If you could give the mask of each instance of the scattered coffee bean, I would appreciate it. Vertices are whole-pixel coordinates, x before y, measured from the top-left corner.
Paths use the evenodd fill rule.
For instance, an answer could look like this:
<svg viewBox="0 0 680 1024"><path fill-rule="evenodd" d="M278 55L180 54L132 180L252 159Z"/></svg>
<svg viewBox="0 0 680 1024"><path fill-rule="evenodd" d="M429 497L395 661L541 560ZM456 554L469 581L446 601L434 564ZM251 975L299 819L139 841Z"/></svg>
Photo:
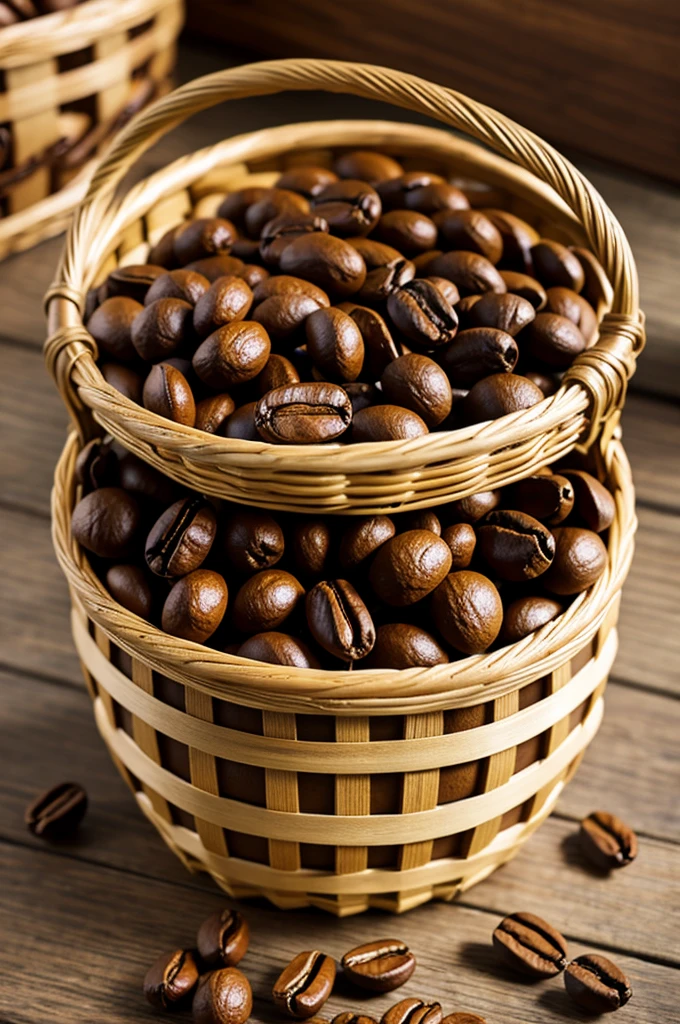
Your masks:
<svg viewBox="0 0 680 1024"><path fill-rule="evenodd" d="M335 1016L332 1020L331 1024L378 1024L376 1019L368 1015L351 1011L345 1011Z"/></svg>
<svg viewBox="0 0 680 1024"><path fill-rule="evenodd" d="M564 977L566 990L571 999L582 1009L591 1014L597 1015L617 1010L628 1002L633 994L629 979L613 962L599 954L586 954L576 958L567 966Z"/></svg>
<svg viewBox="0 0 680 1024"><path fill-rule="evenodd" d="M234 966L239 963L247 951L249 943L249 928L247 922L240 912L229 909L212 913L200 926L197 936L197 948L203 962L210 967Z"/></svg>
<svg viewBox="0 0 680 1024"><path fill-rule="evenodd" d="M180 949L159 957L146 974L143 985L144 996L155 1009L171 1010L189 1001L195 990L199 980L198 968L191 952Z"/></svg>
<svg viewBox="0 0 680 1024"><path fill-rule="evenodd" d="M439 1002L427 1002L418 998L406 998L389 1008L383 1015L381 1019L381 1024L441 1024L442 1016L442 1008Z"/></svg>
<svg viewBox="0 0 680 1024"><path fill-rule="evenodd" d="M450 1014L443 1018L442 1024L487 1024L486 1019L474 1013L463 1011Z"/></svg>
<svg viewBox="0 0 680 1024"><path fill-rule="evenodd" d="M342 958L342 965L345 976L353 983L362 988L378 992L389 992L399 987L409 979L415 970L416 958L405 943L394 939L385 939L360 945L346 953Z"/></svg>
<svg viewBox="0 0 680 1024"><path fill-rule="evenodd" d="M49 841L57 841L71 837L79 826L87 810L88 800L86 792L78 783L61 783L39 796L25 810L25 823L32 834Z"/></svg>
<svg viewBox="0 0 680 1024"><path fill-rule="evenodd" d="M252 992L250 984L244 974L235 967L227 967L205 975L200 979L193 1002L192 1011L194 1024L245 1024L251 1014L252 1006Z"/></svg>
<svg viewBox="0 0 680 1024"><path fill-rule="evenodd" d="M580 836L581 848L591 862L605 870L624 866L632 862L637 857L637 835L621 819L607 812L594 811L581 821Z"/></svg>
<svg viewBox="0 0 680 1024"><path fill-rule="evenodd" d="M562 935L542 918L530 913L515 913L504 918L493 932L493 944L506 964L514 970L535 978L549 978L557 975L567 967L567 944Z"/></svg>
<svg viewBox="0 0 680 1024"><path fill-rule="evenodd" d="M325 1003L331 994L336 974L335 960L317 950L300 953L294 957L275 982L272 993L275 1005L290 1016L300 1019L307 1019L315 1015Z"/></svg>

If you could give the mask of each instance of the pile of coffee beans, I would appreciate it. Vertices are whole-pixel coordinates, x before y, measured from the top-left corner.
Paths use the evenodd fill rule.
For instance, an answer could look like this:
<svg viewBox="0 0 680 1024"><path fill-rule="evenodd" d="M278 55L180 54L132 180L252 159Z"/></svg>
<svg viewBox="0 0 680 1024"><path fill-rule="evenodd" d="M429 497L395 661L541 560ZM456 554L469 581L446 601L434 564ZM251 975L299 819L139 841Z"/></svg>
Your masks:
<svg viewBox="0 0 680 1024"><path fill-rule="evenodd" d="M508 967L524 976L537 980L554 978L563 972L566 990L571 999L588 1014L597 1015L616 1010L625 1005L632 996L631 984L625 974L610 960L599 954L586 954L569 961L566 940L554 927L538 916L531 913L515 913L504 918L493 932L493 944Z"/></svg>
<svg viewBox="0 0 680 1024"><path fill-rule="evenodd" d="M291 444L398 440L487 421L533 406L556 391L563 373L598 337L592 264L567 246L538 234L528 223L504 209L472 209L466 193L431 171L406 171L397 161L381 153L358 151L339 156L333 170L306 164L282 172L274 188L250 187L228 194L214 217L191 220L168 231L149 253L149 264L119 267L87 295L86 326L97 343L103 379L131 400L182 425L232 438Z"/></svg>
<svg viewBox="0 0 680 1024"><path fill-rule="evenodd" d="M215 502L177 486L135 456L106 441L94 440L81 452L75 470L85 492L72 513L72 535L93 557L93 563L116 602L175 636L260 661L299 667L401 668L436 665L522 639L560 615L572 597L590 588L606 569L608 554L600 535L612 524L616 508L612 496L595 477L580 469L545 470L518 483L421 512L355 517L312 516L273 513Z"/></svg>
<svg viewBox="0 0 680 1024"><path fill-rule="evenodd" d="M0 28L47 14L75 7L79 3L85 2L85 0L0 0Z"/></svg>

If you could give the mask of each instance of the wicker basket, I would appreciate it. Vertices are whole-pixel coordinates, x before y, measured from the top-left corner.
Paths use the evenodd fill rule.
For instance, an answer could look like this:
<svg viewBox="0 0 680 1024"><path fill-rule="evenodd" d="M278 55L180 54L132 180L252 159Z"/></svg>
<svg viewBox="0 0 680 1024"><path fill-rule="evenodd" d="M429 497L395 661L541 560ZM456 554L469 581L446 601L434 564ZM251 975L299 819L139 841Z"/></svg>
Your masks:
<svg viewBox="0 0 680 1024"><path fill-rule="evenodd" d="M78 495L73 472L79 443L73 433L57 468L53 500L54 543L73 596L72 629L101 734L143 812L190 870L204 870L236 897L263 894L280 907L319 906L345 916L373 906L402 911L435 897L450 899L511 858L550 811L600 724L606 680L616 651L619 592L631 561L636 520L629 466L618 439L609 443L599 469L615 495L617 515L608 535L609 568L588 594L579 595L561 617L515 645L431 669L334 671L297 670L250 661L168 636L113 602L70 534L71 510Z"/></svg>
<svg viewBox="0 0 680 1024"><path fill-rule="evenodd" d="M65 228L71 210L84 197L96 154L104 142L150 99L167 91L168 79L175 62L175 42L183 21L183 0L90 0L73 8L13 25L0 31L0 123L4 148L9 148L10 158L0 169L0 260L12 252L23 250Z"/></svg>
<svg viewBox="0 0 680 1024"><path fill-rule="evenodd" d="M114 148L97 171L69 235L55 283L48 296L49 337L45 357L84 438L99 430L94 420L134 452L184 484L218 497L271 508L358 512L420 508L507 483L615 429L643 334L635 267L624 232L592 186L567 161L539 139L501 115L458 94L409 75L365 65L309 60L286 60L239 67L200 79L158 102L121 133ZM275 181L278 170L311 154L314 160L330 160L334 148L373 145L418 163L489 182L510 197L512 209L565 239L593 250L612 284L602 281L600 341L575 362L558 393L526 411L454 432L436 432L412 440L349 445L285 446L221 438L172 423L130 402L108 385L95 364L96 345L82 325L81 312L85 291L119 263L141 262L164 231L194 212L213 210L226 189ZM489 145L503 157L438 129L387 122L342 121L292 125L246 134L181 159L139 185L122 198L113 195L116 185L137 157L161 134L193 113L225 99L276 92L283 89L345 91L427 113Z"/></svg>

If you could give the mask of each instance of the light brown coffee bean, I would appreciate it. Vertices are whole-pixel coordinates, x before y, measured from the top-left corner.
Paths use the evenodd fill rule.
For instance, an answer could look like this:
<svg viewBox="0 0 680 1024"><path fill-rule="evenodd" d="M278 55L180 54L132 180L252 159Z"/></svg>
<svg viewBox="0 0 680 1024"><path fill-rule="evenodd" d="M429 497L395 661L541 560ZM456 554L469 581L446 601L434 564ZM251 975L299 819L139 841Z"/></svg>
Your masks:
<svg viewBox="0 0 680 1024"><path fill-rule="evenodd" d="M387 404L378 406L372 406L361 410L353 417L352 438L355 442L365 442L395 440L405 440L421 436L429 432L427 425L417 413L400 406Z"/></svg>
<svg viewBox="0 0 680 1024"><path fill-rule="evenodd" d="M180 579L174 584L167 597L162 612L162 627L165 632L183 639L199 643L205 642L216 630L222 621L227 607L228 591L225 580L219 573L201 568Z"/></svg>
<svg viewBox="0 0 680 1024"><path fill-rule="evenodd" d="M500 504L502 491L498 490L478 492L465 498L454 501L445 507L453 522L474 524Z"/></svg>
<svg viewBox="0 0 680 1024"><path fill-rule="evenodd" d="M297 579L289 573L279 569L273 568L263 570L250 577L240 588L233 603L232 616L235 627L241 632L247 633L269 632L275 630L286 621L304 597L305 591Z"/></svg>
<svg viewBox="0 0 680 1024"><path fill-rule="evenodd" d="M227 966L234 966L239 963L247 951L249 943L249 927L242 914L231 909L224 909L209 916L199 928L197 936L197 948L203 962L211 968Z"/></svg>
<svg viewBox="0 0 680 1024"><path fill-rule="evenodd" d="M233 322L242 321L250 310L253 299L253 294L249 286L242 278L234 276L226 276L217 279L196 302L193 317L193 326L199 338L203 339L221 327Z"/></svg>
<svg viewBox="0 0 680 1024"><path fill-rule="evenodd" d="M342 299L359 291L366 280L366 267L362 257L352 246L343 239L322 233L304 234L286 247L280 258L280 269L284 274L304 277L330 294Z"/></svg>
<svg viewBox="0 0 680 1024"><path fill-rule="evenodd" d="M308 352L314 365L321 373L326 380L341 383L356 380L362 370L364 359L364 342L356 322L346 313L334 307L318 309L306 318L305 331Z"/></svg>
<svg viewBox="0 0 680 1024"><path fill-rule="evenodd" d="M485 257L479 254L465 251L452 251L436 256L427 266L426 271L427 275L440 276L453 282L458 288L461 296L481 294L488 292L505 293L506 285L495 266Z"/></svg>
<svg viewBox="0 0 680 1024"><path fill-rule="evenodd" d="M501 598L494 584L485 576L469 570L464 570L448 574L434 592L432 599L432 613L437 630L452 647L465 654L477 654L487 650L498 636L502 624L503 612Z"/></svg>
<svg viewBox="0 0 680 1024"><path fill-rule="evenodd" d="M225 393L208 397L200 401L196 406L196 413L195 428L216 435L223 434L227 421L235 409L235 403L229 394Z"/></svg>
<svg viewBox="0 0 680 1024"><path fill-rule="evenodd" d="M395 405L402 406L418 414L430 428L436 427L450 414L452 401L451 388L447 374L429 357L414 353L399 357L387 366L380 380L381 387L387 401Z"/></svg>
<svg viewBox="0 0 680 1024"><path fill-rule="evenodd" d="M244 1024L249 1019L252 1008L252 990L246 977L235 967L227 967L205 975L200 980L192 1006L192 1013L194 1024Z"/></svg>
<svg viewBox="0 0 680 1024"><path fill-rule="evenodd" d="M325 519L305 518L295 525L292 535L292 542L293 556L297 572L306 577L317 577L324 574L331 551L332 537L331 529Z"/></svg>
<svg viewBox="0 0 680 1024"><path fill-rule="evenodd" d="M266 440L273 443L302 444L316 443L334 440L344 433L352 419L352 407L346 392L336 384L326 383L300 383L275 389L261 398L257 404L255 412L255 422L260 435Z"/></svg>
<svg viewBox="0 0 680 1024"><path fill-rule="evenodd" d="M394 537L396 531L394 522L388 517L381 514L358 519L354 519L344 531L338 553L338 558L341 566L347 570L353 570L366 563L369 558L387 541Z"/></svg>
<svg viewBox="0 0 680 1024"><path fill-rule="evenodd" d="M196 406L191 388L182 372L164 361L152 367L144 383L142 396L144 407L152 412L186 426L194 427L196 417Z"/></svg>
<svg viewBox="0 0 680 1024"><path fill-rule="evenodd" d="M547 305L547 292L537 280L524 273L508 270L501 270L500 273L508 292L518 296L529 302L537 313Z"/></svg>
<svg viewBox="0 0 680 1024"><path fill-rule="evenodd" d="M249 638L238 649L237 656L266 663L293 667L319 669L319 663L316 657L303 642L292 636L274 631L273 632L261 633Z"/></svg>
<svg viewBox="0 0 680 1024"><path fill-rule="evenodd" d="M589 860L598 867L605 870L621 867L631 863L636 857L638 848L637 837L633 830L619 818L609 812L601 811L594 811L581 821L580 830L580 840L581 848Z"/></svg>
<svg viewBox="0 0 680 1024"><path fill-rule="evenodd" d="M445 528L442 533L442 537L448 545L451 551L452 557L451 571L456 571L468 568L472 560L476 544L476 533L469 523L454 523Z"/></svg>
<svg viewBox="0 0 680 1024"><path fill-rule="evenodd" d="M256 379L257 388L261 396L276 388L300 382L300 376L293 363L286 357L276 353L272 353L264 367Z"/></svg>
<svg viewBox="0 0 680 1024"><path fill-rule="evenodd" d="M576 958L567 966L564 977L566 990L572 1000L590 1015L598 1015L616 1010L625 1005L633 995L629 979L613 962L599 954L586 954Z"/></svg>
<svg viewBox="0 0 680 1024"><path fill-rule="evenodd" d="M287 1015L300 1019L307 1019L315 1015L328 999L332 990L336 974L335 960L317 950L302 952L292 959L274 984L272 992L275 1005Z"/></svg>
<svg viewBox="0 0 680 1024"><path fill-rule="evenodd" d="M412 624L402 623L389 623L378 627L375 644L365 663L365 667L388 669L401 669L419 667L428 668L448 663L449 659L448 655L435 638L419 627Z"/></svg>
<svg viewBox="0 0 680 1024"><path fill-rule="evenodd" d="M187 302L193 307L210 286L210 281L203 275L190 270L183 269L179 270L166 271L155 279L146 292L143 305L148 306L160 299L177 299Z"/></svg>
<svg viewBox="0 0 680 1024"><path fill-rule="evenodd" d="M541 583L551 593L561 596L568 596L580 593L594 585L606 569L608 562L607 550L598 534L592 531L575 527L560 527L553 531L556 546L555 555L550 569L543 575Z"/></svg>
<svg viewBox="0 0 680 1024"><path fill-rule="evenodd" d="M515 643L552 621L564 611L564 606L559 602L548 597L533 595L529 595L517 599L507 607L504 614L501 638L505 644Z"/></svg>
<svg viewBox="0 0 680 1024"><path fill-rule="evenodd" d="M395 536L380 547L372 563L369 576L371 584L378 597L391 607L403 607L421 600L435 589L446 576L450 569L452 557L449 547L443 539L426 530L410 530Z"/></svg>
<svg viewBox="0 0 680 1024"><path fill-rule="evenodd" d="M428 1003L418 998L406 998L389 1008L383 1015L381 1019L381 1024L440 1024L443 1015L441 1005L437 1002Z"/></svg>
<svg viewBox="0 0 680 1024"><path fill-rule="evenodd" d="M143 985L144 994L148 1002L157 1009L170 1010L190 1000L199 981L199 973L197 965L191 952L182 949L160 956L147 972Z"/></svg>
<svg viewBox="0 0 680 1024"><path fill-rule="evenodd" d="M573 470L563 470L564 476L573 488L574 494L574 505L577 515L585 522L589 529L597 533L601 533L612 525L616 514L616 503L610 492L594 477L585 471Z"/></svg>
<svg viewBox="0 0 680 1024"><path fill-rule="evenodd" d="M299 329L303 329L306 319L319 308L317 301L309 295L296 293L285 295L275 295L268 298L256 306L252 313L253 320L261 325L272 338L279 340L289 339Z"/></svg>
<svg viewBox="0 0 680 1024"><path fill-rule="evenodd" d="M410 978L416 966L415 956L401 940L391 939L385 939L366 943L351 950L342 956L342 965L345 977L354 984L369 991L388 992L398 988Z"/></svg>
<svg viewBox="0 0 680 1024"><path fill-rule="evenodd" d="M450 1014L443 1018L442 1024L487 1024L486 1019L476 1014L465 1011L461 1011Z"/></svg>
<svg viewBox="0 0 680 1024"><path fill-rule="evenodd" d="M550 239L542 238L530 249L536 276L546 288L557 286L571 289L576 292L580 292L584 284L584 272L578 259L570 249L560 243Z"/></svg>
<svg viewBox="0 0 680 1024"><path fill-rule="evenodd" d="M257 376L267 363L271 349L270 339L264 328L258 323L251 321L239 321L220 328L205 339L195 351L192 361L192 366L197 375L206 385L219 391L224 390L252 379Z"/></svg>
<svg viewBox="0 0 680 1024"><path fill-rule="evenodd" d="M442 293L452 307L455 307L460 301L460 294L457 287L453 282L441 277L433 276L428 276L423 279L435 285Z"/></svg>
<svg viewBox="0 0 680 1024"><path fill-rule="evenodd" d="M503 960L512 969L535 978L553 978L567 967L567 944L562 935L542 918L530 913L514 913L504 918L493 932L493 944Z"/></svg>

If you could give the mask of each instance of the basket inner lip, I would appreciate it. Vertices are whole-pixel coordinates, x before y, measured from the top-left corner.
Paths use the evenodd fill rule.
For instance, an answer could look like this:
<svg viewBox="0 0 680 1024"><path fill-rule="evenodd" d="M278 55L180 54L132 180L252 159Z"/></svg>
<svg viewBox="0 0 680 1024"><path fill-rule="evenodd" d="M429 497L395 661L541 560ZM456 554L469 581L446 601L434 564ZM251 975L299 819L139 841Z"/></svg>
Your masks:
<svg viewBox="0 0 680 1024"><path fill-rule="evenodd" d="M373 455L391 460L388 469L399 469L399 458L434 447L446 449L436 454L435 461L474 455L470 451L457 452L457 448L475 440L480 453L489 451L490 433L519 421L525 428L525 438L558 426L567 416L584 413L588 406L588 396L576 382L561 385L555 394L544 398L533 406L499 418L448 431L433 431L413 439L363 442L296 445L226 438L174 423L148 410L143 411L157 430L164 430L170 446L174 437L180 436L211 452L214 456L238 454L256 459L271 457L276 461L291 457L296 460L333 459L352 451L361 457ZM279 155L287 149L334 148L330 137L338 124L333 121L310 121L293 123L247 132L180 158L139 182L121 202L116 221L116 244L107 247L106 252L115 253L125 227L146 213L164 197L160 196L139 200L138 196L148 196L168 175L179 176L172 193L191 187L209 172L267 156ZM345 123L358 136L354 145L371 141L374 148L402 147L405 152L431 147L442 147L435 159L468 159L471 153L503 179L503 186L509 190L519 182L527 183L555 208L561 220L571 222L577 244L583 244L582 230L576 218L553 189L529 172L478 144L444 129L398 121L353 119ZM98 376L97 388L129 414L137 414L140 407L105 382L93 358L91 362ZM97 269L89 269L85 280L96 280ZM297 472L318 471L320 467L303 466ZM348 149L353 143L334 144L336 149ZM84 326L79 314L69 322ZM287 137L290 132L296 133L292 146Z"/></svg>

